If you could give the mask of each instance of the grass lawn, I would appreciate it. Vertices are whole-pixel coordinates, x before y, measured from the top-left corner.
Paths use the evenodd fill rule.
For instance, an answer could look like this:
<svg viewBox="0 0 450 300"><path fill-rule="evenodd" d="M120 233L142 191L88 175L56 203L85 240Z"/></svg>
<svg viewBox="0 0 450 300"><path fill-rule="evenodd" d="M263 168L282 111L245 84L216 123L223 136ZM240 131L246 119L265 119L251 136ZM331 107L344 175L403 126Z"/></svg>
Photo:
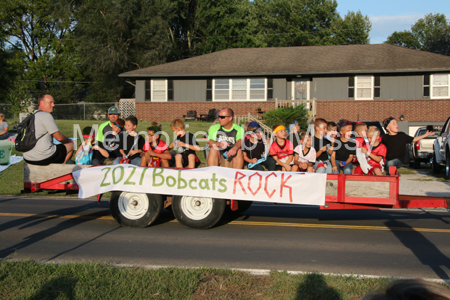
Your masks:
<svg viewBox="0 0 450 300"><path fill-rule="evenodd" d="M359 279L354 277L334 276L326 276L316 273L301 275L289 275L285 273L273 272L268 276L256 276L241 272L218 269L212 269L202 268L198 269L170 268L153 270L140 268L124 268L92 263L54 264L41 264L31 261L22 261L14 262L0 261L0 299L182 299L307 299L314 300L353 299L361 299L363 295L376 290L383 290L393 279L386 278L378 279Z"/></svg>
<svg viewBox="0 0 450 300"><path fill-rule="evenodd" d="M23 162L9 167L4 171L0 173L0 195L19 195L23 187ZM55 120L58 127L63 134L69 137L74 136L74 124L78 124L81 129L85 127L103 123L105 121L83 121L61 120ZM212 123L191 121L186 123L186 129L192 133L203 131L207 132ZM162 130L167 132L171 140L173 135L170 129L170 122L162 122ZM146 129L149 125L149 122L142 122L138 125L137 132L146 131ZM199 158L202 162L206 162L203 151L197 153ZM34 193L35 196L45 196L50 194L47 192L41 192L37 193ZM12 155L22 156L22 153L13 149ZM202 146L206 142L199 142ZM164 135L161 139L165 140ZM61 192L55 195L61 195ZM200 138L201 134L197 136Z"/></svg>

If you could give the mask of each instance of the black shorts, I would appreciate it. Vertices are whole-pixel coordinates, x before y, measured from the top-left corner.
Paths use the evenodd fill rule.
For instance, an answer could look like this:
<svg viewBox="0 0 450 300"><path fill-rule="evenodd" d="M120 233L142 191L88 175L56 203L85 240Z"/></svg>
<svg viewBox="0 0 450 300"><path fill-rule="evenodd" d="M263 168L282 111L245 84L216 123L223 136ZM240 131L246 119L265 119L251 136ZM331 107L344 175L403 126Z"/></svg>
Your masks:
<svg viewBox="0 0 450 300"><path fill-rule="evenodd" d="M56 149L55 153L51 156L43 160L39 161L29 161L25 159L23 160L28 163L34 165L39 165L43 166L48 165L53 163L58 164L63 164L67 155L67 150L64 144L58 144L57 146L56 144Z"/></svg>
<svg viewBox="0 0 450 300"><path fill-rule="evenodd" d="M188 156L191 154L195 156L195 168L199 168L198 167L201 163L196 154L194 153L190 153L186 151L181 154L182 156L182 164L183 168L186 168L189 164Z"/></svg>

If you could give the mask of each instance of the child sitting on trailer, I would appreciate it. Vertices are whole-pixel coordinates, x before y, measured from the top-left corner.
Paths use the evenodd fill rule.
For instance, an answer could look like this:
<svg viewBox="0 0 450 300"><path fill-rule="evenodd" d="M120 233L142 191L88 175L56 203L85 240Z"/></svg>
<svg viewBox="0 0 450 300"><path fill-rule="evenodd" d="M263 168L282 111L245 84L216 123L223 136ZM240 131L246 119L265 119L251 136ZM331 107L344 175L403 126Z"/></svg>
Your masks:
<svg viewBox="0 0 450 300"><path fill-rule="evenodd" d="M352 141L348 140L352 127L351 122L343 119L339 121L338 125L340 136L339 138L335 139L332 148L331 160L333 173L338 175L342 169L344 174L352 174L353 168L352 162L353 158L356 153L356 144Z"/></svg>
<svg viewBox="0 0 450 300"><path fill-rule="evenodd" d="M264 166L269 171L275 171L276 165L275 160L271 157L266 155L267 147L267 143L263 137L263 132L259 124L255 120L247 126L247 132L250 137L249 139L244 141L244 146L243 150L244 162L246 163L249 170L253 170L264 171Z"/></svg>
<svg viewBox="0 0 450 300"><path fill-rule="evenodd" d="M121 154L121 157L116 158L113 164L128 163L138 166L140 166L141 160L141 153L143 153L143 148L146 140L135 131L138 123L138 119L134 116L130 116L125 119L125 125L126 133L123 138L120 144L119 150Z"/></svg>
<svg viewBox="0 0 450 300"><path fill-rule="evenodd" d="M314 136L312 139L312 146L316 151L316 162L314 165L315 172L320 173L332 173L332 169L330 161L329 154L331 155L331 151L329 152L329 146L332 143L326 138L327 130L327 121L322 118L316 118L314 122Z"/></svg>
<svg viewBox="0 0 450 300"><path fill-rule="evenodd" d="M200 165L200 161L197 156L195 152L200 151L200 147L197 142L195 136L189 132L185 130L184 122L180 119L175 119L170 125L172 130L176 136L176 138L169 146L170 149L174 148L176 150L175 159L175 166L178 168L196 168Z"/></svg>
<svg viewBox="0 0 450 300"><path fill-rule="evenodd" d="M95 141L96 145L94 149L92 164L95 165L112 164L115 159L122 156L119 150L120 145L122 140L124 136L123 131L125 125L125 121L120 118L114 123L113 122L112 130L104 133L103 138L103 143L97 140Z"/></svg>
<svg viewBox="0 0 450 300"><path fill-rule="evenodd" d="M155 126L151 126L147 128L148 139L144 147L145 152L142 156L141 161L141 166L144 167L150 166L151 167L169 167L169 161L171 160L172 156L165 142L160 139L160 127Z"/></svg>
<svg viewBox="0 0 450 300"><path fill-rule="evenodd" d="M270 148L270 155L275 159L276 163L276 171L292 171L293 159L293 146L291 142L285 138L287 134L286 129L283 125L275 125L273 128L273 134L275 138Z"/></svg>
<svg viewBox="0 0 450 300"><path fill-rule="evenodd" d="M386 175L389 175L389 167L394 166L398 169L402 167L403 161L406 155L406 144L414 143L422 139L435 134L434 131L427 131L424 135L412 137L408 135L403 132L399 132L398 124L396 118L390 117L383 121L383 125L386 130L388 134L383 135L381 142L385 145L387 150L386 157Z"/></svg>
<svg viewBox="0 0 450 300"><path fill-rule="evenodd" d="M92 144L94 143L95 133L92 129L90 126L88 127L83 128L82 133L84 140L80 145L78 149L75 154L75 163L78 165L90 165L92 164L92 160L94 149L93 145Z"/></svg>
<svg viewBox="0 0 450 300"><path fill-rule="evenodd" d="M300 139L301 143L294 149L294 162L293 171L306 172L314 172L313 166L316 160L316 153L315 149L311 147L312 143L312 137L305 132L300 133Z"/></svg>
<svg viewBox="0 0 450 300"><path fill-rule="evenodd" d="M371 168L366 175L382 175L384 165L384 161L386 156L386 149L385 145L380 143L379 138L381 134L380 130L375 126L371 126L367 131L367 140L369 141L369 145L365 140L361 146L361 152L367 155L367 161ZM359 165L355 170L355 175L363 175L364 173Z"/></svg>

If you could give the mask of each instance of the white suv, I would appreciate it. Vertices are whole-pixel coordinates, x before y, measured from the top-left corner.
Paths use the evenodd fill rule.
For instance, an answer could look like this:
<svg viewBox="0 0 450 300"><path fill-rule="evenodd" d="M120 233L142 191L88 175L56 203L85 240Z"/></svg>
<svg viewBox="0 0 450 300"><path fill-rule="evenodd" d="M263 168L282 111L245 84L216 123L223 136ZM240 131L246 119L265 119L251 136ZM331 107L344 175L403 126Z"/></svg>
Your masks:
<svg viewBox="0 0 450 300"><path fill-rule="evenodd" d="M434 173L438 173L442 167L445 167L445 179L450 179L450 117L449 117L442 128L440 133L434 142L433 146L432 169Z"/></svg>

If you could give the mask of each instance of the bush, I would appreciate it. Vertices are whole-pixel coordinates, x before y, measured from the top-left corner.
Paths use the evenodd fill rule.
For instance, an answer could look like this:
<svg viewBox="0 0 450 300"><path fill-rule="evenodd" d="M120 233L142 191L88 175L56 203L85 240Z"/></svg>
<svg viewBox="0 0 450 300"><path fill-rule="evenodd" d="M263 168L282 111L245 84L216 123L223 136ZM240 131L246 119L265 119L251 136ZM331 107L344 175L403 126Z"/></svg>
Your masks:
<svg viewBox="0 0 450 300"><path fill-rule="evenodd" d="M306 108L304 104L293 107L285 107L279 108L272 110L267 111L264 115L264 119L265 119L264 123L271 128L276 124L280 124L285 126L287 128L291 124L297 121L301 129L304 130L308 127L307 118L308 120L308 112L309 112Z"/></svg>

